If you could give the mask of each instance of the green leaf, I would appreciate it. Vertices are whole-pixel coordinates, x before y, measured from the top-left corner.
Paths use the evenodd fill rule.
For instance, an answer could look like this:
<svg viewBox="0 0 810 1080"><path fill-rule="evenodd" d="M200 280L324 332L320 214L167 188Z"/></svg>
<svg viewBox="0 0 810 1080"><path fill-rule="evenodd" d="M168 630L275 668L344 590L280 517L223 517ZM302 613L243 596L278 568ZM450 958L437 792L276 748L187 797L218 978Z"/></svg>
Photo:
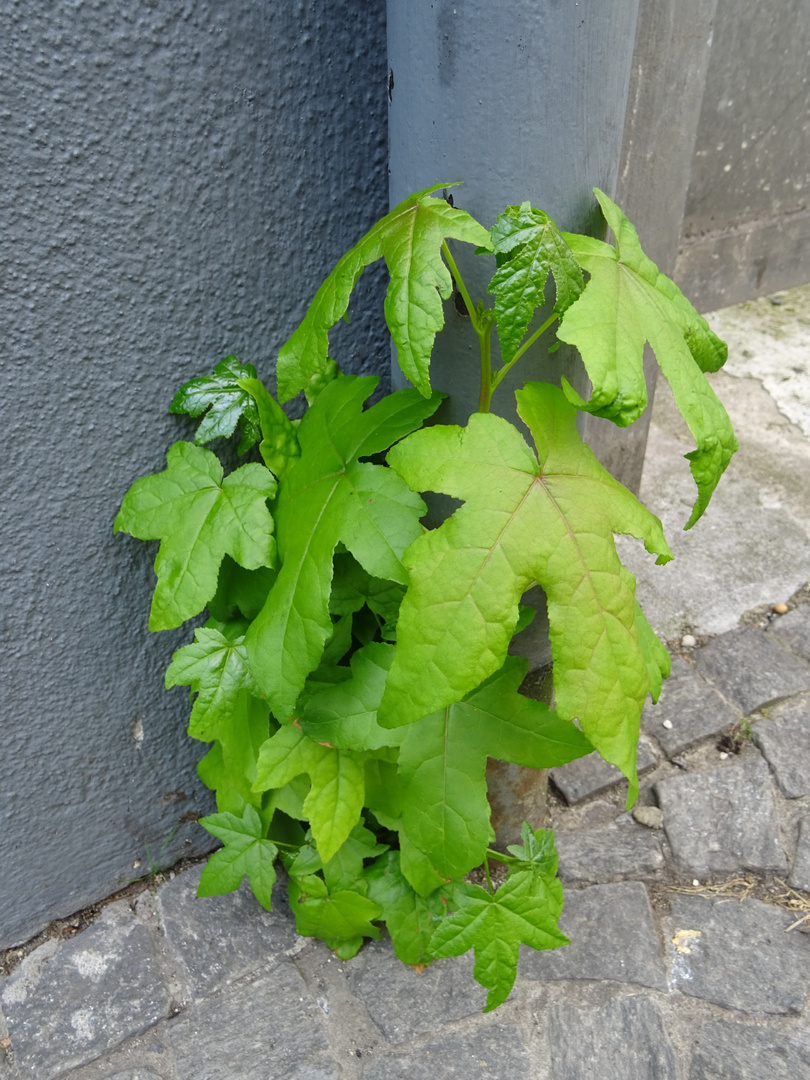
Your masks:
<svg viewBox="0 0 810 1080"><path fill-rule="evenodd" d="M701 517L720 478L738 445L726 412L702 372L717 370L726 359L727 349L675 285L643 254L636 231L619 208L598 189L594 189L617 244L616 248L595 239L564 234L580 266L592 275L581 297L567 311L557 337L578 347L594 389L587 403L564 381L565 394L577 407L625 426L639 417L648 403L642 363L645 342L649 342L698 447L686 455L699 492L687 529Z"/></svg>
<svg viewBox="0 0 810 1080"><path fill-rule="evenodd" d="M542 211L525 202L519 206L510 206L498 217L491 233L493 248L497 256L498 268L488 287L488 292L496 295L495 312L503 362L508 363L514 357L525 335L536 309L544 303L546 282L550 272L554 275L556 289L555 314L560 315L577 299L583 288L583 275L568 245L553 220Z"/></svg>
<svg viewBox="0 0 810 1080"><path fill-rule="evenodd" d="M265 602L270 588L276 577L276 571L267 567L260 567L254 570L247 570L234 561L230 556L226 555L220 566L216 593L208 602L207 607L212 616L220 622L229 623L238 618L243 618L248 622L254 618Z"/></svg>
<svg viewBox="0 0 810 1080"><path fill-rule="evenodd" d="M363 876L365 860L374 858L387 850L387 845L378 843L373 833L360 823L353 830L332 858L323 865L324 880L331 895L346 888L366 893L367 881Z"/></svg>
<svg viewBox="0 0 810 1080"><path fill-rule="evenodd" d="M265 464L278 479L282 479L290 466L300 455L300 451L295 428L274 398L269 393L260 380L252 378L238 379L239 387L246 392L255 403L263 437L259 449Z"/></svg>
<svg viewBox="0 0 810 1080"><path fill-rule="evenodd" d="M372 227L356 246L344 255L320 287L301 324L280 351L277 364L279 399L287 402L305 387L315 374L328 371L328 331L345 315L352 291L364 268L384 257L391 277L385 301L385 316L397 350L398 360L404 374L426 398L430 393L428 368L435 335L444 325L442 301L452 294L452 278L441 257L441 243L448 237L491 248L489 233L464 211L452 208L445 200L428 197L434 191L448 184L439 184L408 197Z"/></svg>
<svg viewBox="0 0 810 1080"><path fill-rule="evenodd" d="M370 643L355 653L351 660L351 679L321 691L309 699L300 718L301 728L315 741L328 743L338 749L352 749L360 751L376 750L382 747L399 745L401 733L382 728L377 724L376 715L382 696L394 652L393 646L380 643Z"/></svg>
<svg viewBox="0 0 810 1080"><path fill-rule="evenodd" d="M341 539L368 573L374 576L404 582L408 579L400 559L405 549L422 530L419 518L426 512L421 499L392 471L380 465L359 462L358 457L376 454L415 428L438 407L439 395L427 402L413 390L399 391L363 412L362 405L376 385L377 379L342 376L325 387L297 429L302 456L282 480L275 509L281 569L265 605L245 636L251 668L275 714L282 722L291 719L308 674L316 668L332 628L329 609L335 547Z"/></svg>
<svg viewBox="0 0 810 1080"><path fill-rule="evenodd" d="M635 621L634 578L620 565L612 533L639 536L662 563L671 557L658 520L604 470L576 432L576 412L557 387L531 382L518 395L518 411L534 436L539 462L515 427L494 414L474 414L466 428L434 427L417 433L389 452L389 462L413 488L443 492L466 503L439 528L418 538L406 554L411 583L399 613L397 650L377 720L384 726L407 724L461 699L503 665L522 594L537 581L547 594L557 714L564 720L578 718L588 740L631 779L630 799L635 797L635 752L641 710L651 684Z"/></svg>
<svg viewBox="0 0 810 1080"><path fill-rule="evenodd" d="M214 454L187 442L177 442L167 453L167 471L140 479L128 490L115 521L114 532L124 531L142 540L161 539L155 566L158 582L153 599L149 623L150 630L172 629L200 612L216 592L219 566L226 553L247 570L275 564L276 550L272 521L265 501L276 492L276 481L262 465L246 464L224 478L222 466Z"/></svg>
<svg viewBox="0 0 810 1080"><path fill-rule="evenodd" d="M259 693L250 673L242 635L232 642L217 630L202 628L196 630L194 642L177 650L166 673L165 684L167 688L179 685L189 686L196 695L189 723L189 735L203 741L211 741L220 737L221 730L231 723L240 692Z"/></svg>
<svg viewBox="0 0 810 1080"><path fill-rule="evenodd" d="M249 364L243 365L234 355L229 355L217 364L212 375L192 379L181 387L172 401L168 411L174 414L186 413L194 417L206 413L198 427L195 439L196 445L202 445L216 438L232 436L238 422L241 428L241 436L238 451L240 455L246 452L261 436L258 411L251 397L240 384L239 379L256 377L255 368Z"/></svg>
<svg viewBox="0 0 810 1080"><path fill-rule="evenodd" d="M507 849L520 864L522 869L540 870L553 877L557 874L558 859L554 845L554 835L552 831L541 829L534 831L527 822L523 822L521 829L522 845L508 845Z"/></svg>
<svg viewBox="0 0 810 1080"><path fill-rule="evenodd" d="M225 894L236 890L247 875L251 890L256 898L267 910L271 910L272 888L276 878L274 863L278 853L276 846L265 838L266 830L254 806L247 806L241 818L231 813L220 813L200 819L199 824L224 843L224 847L210 857L202 873L197 895L202 897Z"/></svg>
<svg viewBox="0 0 810 1080"><path fill-rule="evenodd" d="M310 739L295 725L282 728L261 746L253 791L260 792L273 788L281 788L298 775L307 774L311 781L311 789L304 802L303 811L310 823L322 860L326 862L334 855L359 821L364 799L364 771L362 759L350 752L340 751L322 745Z"/></svg>
<svg viewBox="0 0 810 1080"><path fill-rule="evenodd" d="M372 923L381 917L382 911L379 905L356 892L348 890L339 891L322 898L312 898L303 893L295 878L289 878L289 896L291 909L295 917L297 931L301 936L320 938L331 948L336 950L342 959L348 959L357 952L362 945L364 936L379 939L383 935Z"/></svg>
<svg viewBox="0 0 810 1080"><path fill-rule="evenodd" d="M455 884L452 901L457 911L438 922L430 944L431 953L437 958L461 955L471 948L475 950L474 976L489 992L484 1012L492 1011L506 1000L514 984L521 942L537 950L556 948L570 943L557 927L564 900L562 888L557 878L541 868L510 870L505 881L493 895L478 886L465 883Z"/></svg>
<svg viewBox="0 0 810 1080"><path fill-rule="evenodd" d="M400 868L400 852L390 851L378 859L366 872L369 899L381 906L382 914L393 942L395 955L402 962L411 965L428 964L433 958L429 951L429 945L438 917L446 913L441 890L433 892L427 897L420 896L411 886Z"/></svg>
<svg viewBox="0 0 810 1080"><path fill-rule="evenodd" d="M434 868L445 878L460 878L482 862L492 837L485 771L488 757L540 769L561 765L592 752L592 746L579 729L569 722L559 719L547 705L519 695L518 690L527 673L528 661L509 656L501 670L465 698L406 727L399 756L399 776L402 787L402 822L411 841L429 857Z"/></svg>
<svg viewBox="0 0 810 1080"><path fill-rule="evenodd" d="M671 658L669 652L651 628L640 606L636 603L636 626L640 645L644 654L650 682L650 693L653 703L657 702L661 692L663 679L668 678L671 670Z"/></svg>

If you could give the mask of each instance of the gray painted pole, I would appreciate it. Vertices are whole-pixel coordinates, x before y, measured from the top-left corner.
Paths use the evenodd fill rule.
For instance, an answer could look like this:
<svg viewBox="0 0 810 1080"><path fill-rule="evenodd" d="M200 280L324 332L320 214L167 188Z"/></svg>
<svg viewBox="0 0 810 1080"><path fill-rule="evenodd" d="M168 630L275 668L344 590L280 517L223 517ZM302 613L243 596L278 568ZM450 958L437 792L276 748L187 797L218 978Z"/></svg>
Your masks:
<svg viewBox="0 0 810 1080"><path fill-rule="evenodd" d="M591 190L594 185L615 194L640 0L388 0L390 204L439 181L464 181L464 186L453 191L454 200L489 228L504 206L528 200L551 215L563 229L596 233L603 227ZM463 424L478 405L478 343L468 323L449 302L445 306L446 330L438 337L432 365L432 384L451 395L439 419ZM573 350L563 348L549 358L549 340L541 339L503 383L493 401L493 410L515 419L513 390L529 377L557 381L561 373L585 391L584 373ZM489 778L498 839L511 839L525 814L536 823L543 801L537 782L505 766ZM493 262L459 251L459 265L474 299L484 296ZM521 642L519 650L537 667L550 659L545 622L538 617L531 640ZM394 381L402 379L395 364Z"/></svg>

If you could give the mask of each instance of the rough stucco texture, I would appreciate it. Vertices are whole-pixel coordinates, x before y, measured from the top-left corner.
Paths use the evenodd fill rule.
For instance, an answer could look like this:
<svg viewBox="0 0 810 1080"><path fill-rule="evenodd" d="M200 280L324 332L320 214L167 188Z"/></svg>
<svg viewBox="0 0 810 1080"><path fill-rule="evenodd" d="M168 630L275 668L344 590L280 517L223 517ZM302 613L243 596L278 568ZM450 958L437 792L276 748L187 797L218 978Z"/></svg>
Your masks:
<svg viewBox="0 0 810 1080"><path fill-rule="evenodd" d="M0 141L6 173L3 183L0 400L4 461L2 488L2 704L0 708L0 947L19 943L51 920L78 910L136 876L135 859L171 861L206 848L207 833L183 817L213 807L194 767L204 748L184 736L188 705L184 690L163 691L163 671L172 651L190 637L189 630L150 636L147 626L154 548L112 533L112 518L134 479L162 468L167 446L193 429L165 411L175 388L231 351L271 376L272 359L342 250L387 209L386 144L387 77L384 3L350 0L328 4L147 0L125 5L75 0L51 6L26 0L5 5L0 19ZM353 323L340 334L335 354L346 370L385 372L390 354L377 315L382 279L370 274Z"/></svg>

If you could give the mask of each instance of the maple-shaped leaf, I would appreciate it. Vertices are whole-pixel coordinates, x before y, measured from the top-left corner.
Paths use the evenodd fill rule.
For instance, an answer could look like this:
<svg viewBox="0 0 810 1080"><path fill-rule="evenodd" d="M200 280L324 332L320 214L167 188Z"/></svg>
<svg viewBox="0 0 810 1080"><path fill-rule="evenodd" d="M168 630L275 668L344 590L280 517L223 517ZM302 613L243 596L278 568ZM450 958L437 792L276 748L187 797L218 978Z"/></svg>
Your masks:
<svg viewBox="0 0 810 1080"><path fill-rule="evenodd" d="M264 691L274 714L284 723L291 718L308 674L318 666L325 642L332 632L329 607L335 547L341 539L364 569L373 576L405 583L408 576L400 560L405 549L422 530L420 518L425 512L424 503L393 470L357 459L378 453L420 425L439 405L439 394L426 401L414 389L396 392L363 412L362 406L377 384L377 378L341 376L324 388L301 422L297 433L302 455L283 477L275 506L276 524L281 568L265 604L245 637L252 672Z"/></svg>
<svg viewBox="0 0 810 1080"><path fill-rule="evenodd" d="M237 385L250 396L256 407L262 438L259 448L264 463L278 479L282 478L291 464L301 455L295 427L260 380L253 378L240 378Z"/></svg>
<svg viewBox="0 0 810 1080"><path fill-rule="evenodd" d="M254 400L239 383L240 379L256 378L256 370L251 364L242 364L234 355L229 355L217 364L212 375L195 378L184 384L174 397L169 408L170 413L177 414L185 413L195 417L205 414L197 429L194 443L201 445L219 437L231 436L239 422L241 432L238 453L243 455L261 436L258 412Z"/></svg>
<svg viewBox="0 0 810 1080"><path fill-rule="evenodd" d="M671 670L671 657L666 648L651 628L638 602L636 602L636 616L635 620L640 645L644 654L650 682L650 695L654 704L658 701L661 691L663 679L668 678Z"/></svg>
<svg viewBox="0 0 810 1080"><path fill-rule="evenodd" d="M288 885L290 906L295 918L297 931L301 936L319 938L335 951L341 959L349 959L359 951L365 937L381 938L381 931L372 923L382 917L382 910L379 905L357 892L350 890L342 890L323 896L314 896L305 892L297 879L291 877Z"/></svg>
<svg viewBox="0 0 810 1080"><path fill-rule="evenodd" d="M256 695L260 693L249 671L243 634L231 640L216 629L200 628L195 631L195 641L177 650L166 673L165 684L167 688L179 685L189 686L196 695L189 723L189 735L203 741L211 741L220 737L220 732L230 724L242 691Z"/></svg>
<svg viewBox="0 0 810 1080"><path fill-rule="evenodd" d="M216 592L219 567L226 553L247 570L275 564L276 550L273 521L265 501L276 494L276 482L269 470L258 464L246 464L223 478L223 468L215 454L188 442L177 442L168 451L166 471L137 480L127 492L114 524L114 533L124 531L141 540L161 539L155 566L158 581L153 598L149 623L150 630L172 629L200 612Z"/></svg>
<svg viewBox="0 0 810 1080"><path fill-rule="evenodd" d="M255 898L267 909L271 910L272 887L276 879L274 863L278 853L276 846L266 838L266 829L254 807L247 805L241 817L231 813L219 813L200 819L199 823L211 834L223 841L224 847L210 857L202 873L197 894L201 897L219 895L235 891L246 875Z"/></svg>
<svg viewBox="0 0 810 1080"><path fill-rule="evenodd" d="M479 886L466 883L454 883L451 904L457 910L438 922L428 947L435 958L463 955L471 948L475 950L474 975L477 981L489 991L484 1012L492 1011L506 1000L514 984L521 943L540 951L567 945L570 940L558 930L558 923L563 905L562 885L556 878L556 857L544 865L535 863L531 868L518 867L510 870L504 882L493 895Z"/></svg>
<svg viewBox="0 0 810 1080"><path fill-rule="evenodd" d="M527 674L528 662L520 657L508 657L502 669L462 700L425 717L396 733L402 737L399 759L399 777L402 788L402 824L413 843L428 856L434 868L445 878L460 878L482 862L493 835L485 774L488 757L540 769L561 765L592 752L591 744L573 723L560 719L547 705L519 695L518 689Z"/></svg>
<svg viewBox="0 0 810 1080"><path fill-rule="evenodd" d="M357 824L335 854L322 867L325 884L330 894L346 889L351 889L367 895L367 879L364 875L364 861L377 857L387 850L388 845L378 843L374 834L362 824Z"/></svg>
<svg viewBox="0 0 810 1080"><path fill-rule="evenodd" d="M636 535L663 562L672 558L658 519L602 467L576 432L576 412L556 386L531 382L517 394L519 414L534 435L538 458L515 427L494 414L473 414L467 427L435 427L416 433L389 452L388 461L414 489L442 492L465 502L440 528L420 536L405 555L411 579L398 619L397 648L377 720L384 726L407 725L436 710L461 700L502 666L518 616L519 599L530 586L538 582L547 594L557 714L566 721L578 718L587 739L631 780L629 799L636 798L635 762L640 713L651 683L635 620L634 579L618 560L613 533Z"/></svg>
<svg viewBox="0 0 810 1080"><path fill-rule="evenodd" d="M549 272L554 276L556 288L555 314L561 315L577 298L583 290L583 274L567 243L551 218L525 201L521 206L510 206L498 217L490 234L499 266L488 287L488 292L496 295L495 312L503 362L507 363L514 357L526 333L535 311L545 301L545 288Z"/></svg>
<svg viewBox="0 0 810 1080"><path fill-rule="evenodd" d="M553 877L557 871L558 861L554 843L554 833L544 829L533 830L528 822L523 822L521 828L521 844L507 845L507 849L518 862L522 869L540 869L546 871Z"/></svg>
<svg viewBox="0 0 810 1080"><path fill-rule="evenodd" d="M234 561L230 556L226 555L220 566L216 593L208 600L207 607L212 617L221 622L230 624L235 620L252 620L263 606L276 575L276 570L266 567L260 567L254 570L247 570Z"/></svg>
<svg viewBox="0 0 810 1080"><path fill-rule="evenodd" d="M718 370L727 357L727 348L669 278L662 274L641 249L635 229L620 210L603 192L593 189L616 239L616 248L593 238L564 234L580 266L591 275L582 295L565 313L557 338L578 347L593 388L590 400L585 402L564 380L564 392L577 407L625 426L636 420L647 406L647 391L643 371L643 349L648 341L698 447L686 455L699 493L686 528L690 528L702 515L720 478L738 445L726 413L703 373Z"/></svg>
<svg viewBox="0 0 810 1080"><path fill-rule="evenodd" d="M395 954L401 962L411 965L428 964L433 958L429 951L429 945L436 923L436 918L447 913L440 889L425 897L421 896L413 888L402 872L400 865L400 852L390 851L378 858L366 872L369 899L378 904L382 910L382 915L392 939Z"/></svg>
<svg viewBox="0 0 810 1080"><path fill-rule="evenodd" d="M465 212L454 208L442 199L429 197L433 191L449 185L439 184L409 196L382 219L341 259L319 289L300 325L280 351L277 363L279 399L286 402L307 386L312 376L328 368L328 331L345 315L352 291L364 268L383 257L391 275L384 306L386 320L397 350L397 359L405 375L426 398L430 394L429 361L435 336L444 324L442 301L452 294L452 278L441 256L441 243L449 237L491 249L489 232Z"/></svg>
<svg viewBox="0 0 810 1080"><path fill-rule="evenodd" d="M364 799L364 772L362 758L352 752L336 750L313 741L294 724L282 728L263 744L259 753L254 791L262 792L272 788L280 788L299 775L308 774L312 785L303 805L304 814L309 821L322 859L325 863L335 854L359 821Z"/></svg>
<svg viewBox="0 0 810 1080"><path fill-rule="evenodd" d="M386 625L379 628L382 633L391 632L395 625L399 608L405 589L402 584L373 577L365 571L349 553L338 553L334 560L334 574L329 604L332 614L357 613L365 604Z"/></svg>

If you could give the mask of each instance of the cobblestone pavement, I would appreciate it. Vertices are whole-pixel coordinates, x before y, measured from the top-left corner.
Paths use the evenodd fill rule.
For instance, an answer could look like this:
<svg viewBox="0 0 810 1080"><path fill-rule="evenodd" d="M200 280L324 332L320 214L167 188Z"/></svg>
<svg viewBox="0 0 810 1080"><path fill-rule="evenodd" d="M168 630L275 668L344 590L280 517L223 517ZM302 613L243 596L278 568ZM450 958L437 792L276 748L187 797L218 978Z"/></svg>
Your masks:
<svg viewBox="0 0 810 1080"><path fill-rule="evenodd" d="M473 981L471 957L438 962L420 974L396 961L388 942L371 943L352 961L342 964L322 943L298 939L281 887L272 915L262 910L244 886L236 895L197 900L198 866L138 894L106 905L95 923L69 939L46 938L0 984L1 1080L262 1080L279 1077L294 1080L485 1080L810 1080L810 921L796 925L810 909L810 601L786 613L679 650L659 705L645 710L639 756L643 792L634 814L622 810L626 786L613 768L591 757L552 772L551 826L555 827L566 900L561 924L572 945L547 953L524 952L514 993L499 1011L483 1016L484 991Z"/></svg>

